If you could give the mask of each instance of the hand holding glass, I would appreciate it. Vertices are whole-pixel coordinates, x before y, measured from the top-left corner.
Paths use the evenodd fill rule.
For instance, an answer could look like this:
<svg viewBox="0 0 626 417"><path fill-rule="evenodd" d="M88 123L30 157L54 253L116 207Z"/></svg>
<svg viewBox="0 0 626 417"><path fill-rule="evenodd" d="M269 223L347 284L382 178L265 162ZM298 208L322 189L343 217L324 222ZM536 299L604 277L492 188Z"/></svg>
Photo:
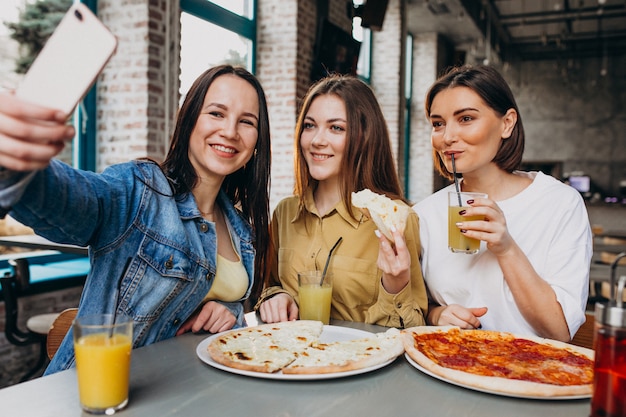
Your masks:
<svg viewBox="0 0 626 417"><path fill-rule="evenodd" d="M125 407L128 401L128 394L133 328L131 318L124 316L117 316L116 322L112 324L113 316L109 314L98 314L76 318L73 325L74 344L80 401L83 410L90 413L110 415Z"/></svg>
<svg viewBox="0 0 626 417"><path fill-rule="evenodd" d="M330 316L332 293L332 273L327 272L322 285L320 285L322 277L322 271L307 271L298 273L299 295L299 318L302 320L316 320L321 321L325 324L329 324Z"/></svg>
<svg viewBox="0 0 626 417"><path fill-rule="evenodd" d="M466 237L455 224L459 222L479 220L484 220L484 216L463 216L458 213L469 208L468 200L473 200L477 198L487 198L487 194L481 193L460 192L450 191L448 194L449 209L448 214L448 246L451 251L455 253L461 253L472 254L478 252L480 248L480 240Z"/></svg>

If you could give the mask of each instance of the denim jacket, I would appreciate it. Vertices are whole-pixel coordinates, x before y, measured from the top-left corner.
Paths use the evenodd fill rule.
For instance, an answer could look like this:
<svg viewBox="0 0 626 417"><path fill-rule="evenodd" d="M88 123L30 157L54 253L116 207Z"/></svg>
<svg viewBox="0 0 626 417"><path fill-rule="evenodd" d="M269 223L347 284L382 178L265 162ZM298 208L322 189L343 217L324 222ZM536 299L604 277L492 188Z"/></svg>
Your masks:
<svg viewBox="0 0 626 417"><path fill-rule="evenodd" d="M34 229L37 234L56 242L88 246L91 268L80 301L78 315L118 312L134 319L134 348L173 337L180 326L201 304L211 287L215 276L217 247L215 225L203 219L191 193L173 196L167 179L156 164L148 161L137 161L111 166L101 174L74 169L58 161L52 161L49 167L35 174L18 202L13 205L11 216ZM235 247L248 273L249 283L245 296L238 302L222 303L238 318L235 327L245 326L242 300L249 296L253 279L254 248L252 230L224 193L220 192L218 202L225 215ZM74 357L71 330L45 372L50 374L73 366ZM121 279L118 305L114 306L119 278ZM133 258L125 274L121 277L128 258ZM10 184L0 182L0 190L8 189ZM6 200L0 191L0 202L6 205Z"/></svg>

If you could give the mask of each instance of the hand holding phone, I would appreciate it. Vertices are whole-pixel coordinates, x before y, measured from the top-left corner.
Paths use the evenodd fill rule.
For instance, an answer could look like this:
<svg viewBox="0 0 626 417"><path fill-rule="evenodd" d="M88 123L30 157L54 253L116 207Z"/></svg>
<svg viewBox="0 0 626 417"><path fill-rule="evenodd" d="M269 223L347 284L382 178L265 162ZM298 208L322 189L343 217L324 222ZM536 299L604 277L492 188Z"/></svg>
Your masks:
<svg viewBox="0 0 626 417"><path fill-rule="evenodd" d="M83 3L74 3L70 8L44 46L15 92L17 96L27 101L44 106L61 110L68 116L87 92L114 52L117 46L117 39Z"/></svg>

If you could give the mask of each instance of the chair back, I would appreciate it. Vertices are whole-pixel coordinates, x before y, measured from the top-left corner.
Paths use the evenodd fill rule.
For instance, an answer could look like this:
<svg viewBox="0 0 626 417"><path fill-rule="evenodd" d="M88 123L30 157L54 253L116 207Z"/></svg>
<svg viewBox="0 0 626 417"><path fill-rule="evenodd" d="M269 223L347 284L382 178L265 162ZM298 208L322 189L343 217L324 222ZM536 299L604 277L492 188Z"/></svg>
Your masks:
<svg viewBox="0 0 626 417"><path fill-rule="evenodd" d="M0 279L0 285L5 306L5 334L9 342L18 346L24 346L36 343L44 342L45 336L29 331L23 331L18 326L18 300L22 292L26 290L30 284L30 278L29 263L27 259L23 258L12 259L8 262L11 267L12 272L7 272Z"/></svg>
<svg viewBox="0 0 626 417"><path fill-rule="evenodd" d="M47 354L49 359L52 359L73 323L78 311L78 308L68 308L60 313L53 323L49 330L46 344Z"/></svg>
<svg viewBox="0 0 626 417"><path fill-rule="evenodd" d="M587 313L585 323L583 323L574 336L570 344L572 344L590 349L593 349L593 345L595 329L595 318L593 313Z"/></svg>

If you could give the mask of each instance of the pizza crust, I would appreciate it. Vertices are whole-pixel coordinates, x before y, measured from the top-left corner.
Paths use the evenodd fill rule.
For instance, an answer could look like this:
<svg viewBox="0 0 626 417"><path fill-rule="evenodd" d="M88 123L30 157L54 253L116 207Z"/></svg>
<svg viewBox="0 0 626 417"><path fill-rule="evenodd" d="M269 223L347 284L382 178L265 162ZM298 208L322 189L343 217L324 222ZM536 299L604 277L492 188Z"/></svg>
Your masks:
<svg viewBox="0 0 626 417"><path fill-rule="evenodd" d="M446 333L451 330L461 330L457 327L451 326L420 326L403 330L401 336L406 354L421 367L432 374L444 380L480 390L524 397L540 397L583 396L592 395L592 384L578 385L557 385L491 376L478 375L441 366L429 358L416 348L413 335L426 334L436 332ZM542 344L579 353L594 361L594 354L592 350L557 341L531 336L519 336L509 333L469 330L475 332L482 332L489 333L495 337L499 335L511 335L517 338L530 340Z"/></svg>

